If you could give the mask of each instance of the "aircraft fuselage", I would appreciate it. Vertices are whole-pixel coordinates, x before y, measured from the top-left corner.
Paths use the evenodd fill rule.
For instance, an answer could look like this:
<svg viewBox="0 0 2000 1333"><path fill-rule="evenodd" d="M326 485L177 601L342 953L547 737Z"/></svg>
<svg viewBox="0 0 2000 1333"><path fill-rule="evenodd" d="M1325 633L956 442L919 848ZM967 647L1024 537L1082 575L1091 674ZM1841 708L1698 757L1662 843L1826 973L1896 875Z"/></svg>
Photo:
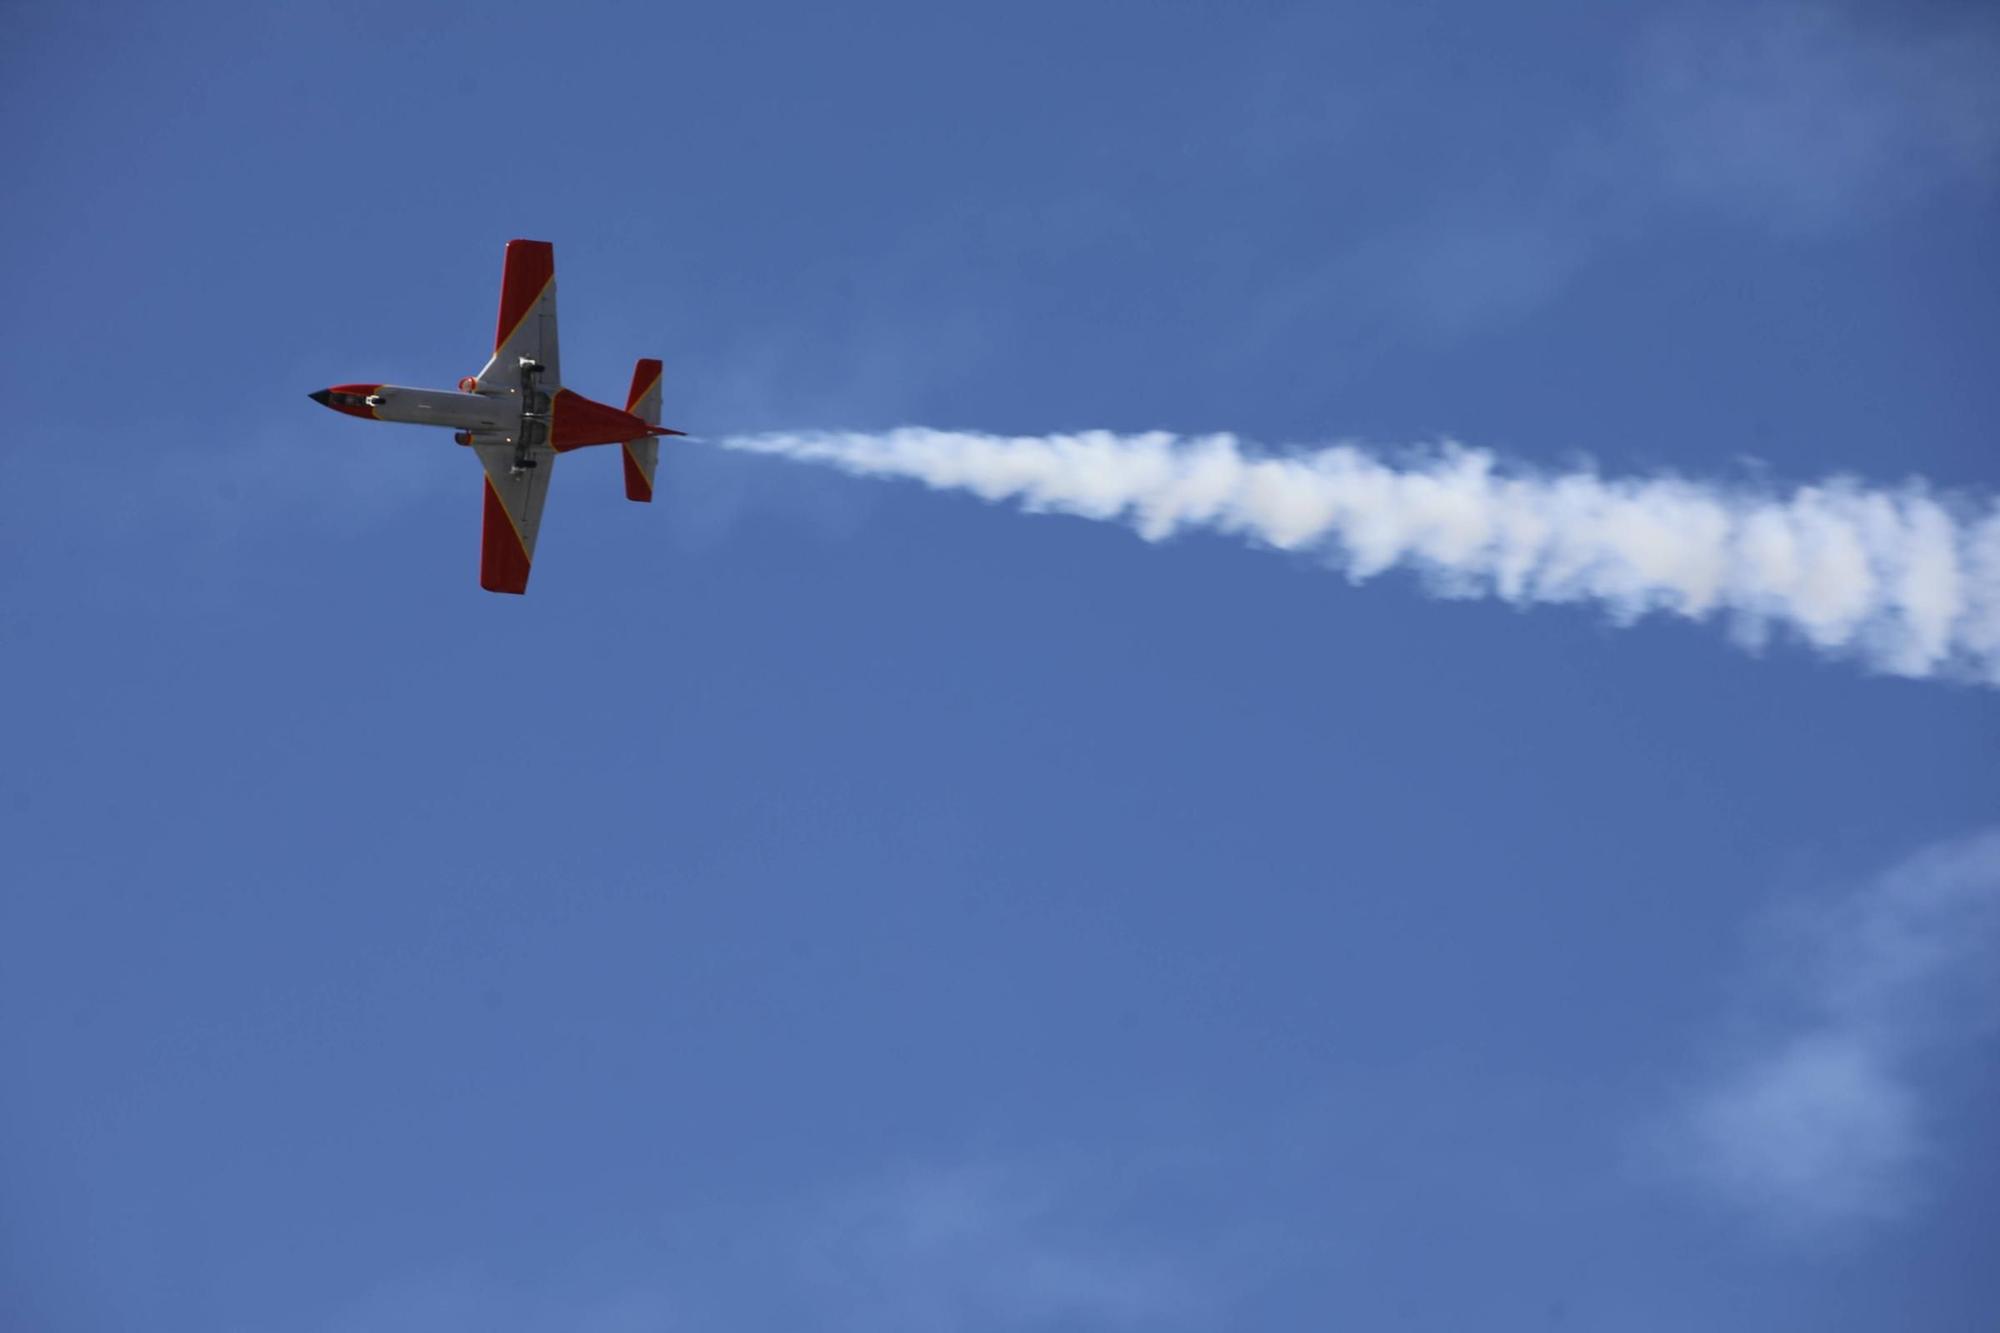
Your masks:
<svg viewBox="0 0 2000 1333"><path fill-rule="evenodd" d="M522 402L517 392L483 394L395 385L338 385L310 396L325 406L364 419L433 426L497 437L516 435L522 420Z"/></svg>
<svg viewBox="0 0 2000 1333"><path fill-rule="evenodd" d="M473 392L380 384L343 384L309 395L316 401L336 411L366 419L440 427L483 440L511 442L518 438L545 439L558 451L641 438L662 432L631 414L562 388L551 394L535 391L533 404L525 402L519 389Z"/></svg>

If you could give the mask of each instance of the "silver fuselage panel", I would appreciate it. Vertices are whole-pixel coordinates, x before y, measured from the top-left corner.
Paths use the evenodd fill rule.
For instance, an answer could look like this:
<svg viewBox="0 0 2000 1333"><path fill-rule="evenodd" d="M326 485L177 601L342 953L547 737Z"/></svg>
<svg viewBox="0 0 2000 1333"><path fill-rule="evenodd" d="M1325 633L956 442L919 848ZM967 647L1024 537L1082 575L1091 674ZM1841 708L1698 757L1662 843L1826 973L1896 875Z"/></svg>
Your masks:
<svg viewBox="0 0 2000 1333"><path fill-rule="evenodd" d="M517 393L485 394L391 385L379 386L370 404L378 420L443 427L461 431L510 436L517 432L521 421L521 399Z"/></svg>

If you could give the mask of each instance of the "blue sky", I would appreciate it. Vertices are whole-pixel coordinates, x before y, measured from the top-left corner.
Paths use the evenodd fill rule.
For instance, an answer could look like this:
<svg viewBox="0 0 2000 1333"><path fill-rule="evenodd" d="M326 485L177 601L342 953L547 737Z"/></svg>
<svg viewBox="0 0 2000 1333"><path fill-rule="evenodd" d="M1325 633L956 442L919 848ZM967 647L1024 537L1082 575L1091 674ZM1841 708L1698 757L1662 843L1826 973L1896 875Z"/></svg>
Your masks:
<svg viewBox="0 0 2000 1333"><path fill-rule="evenodd" d="M1151 544L1121 527L674 441L651 509L626 504L608 451L563 459L527 598L477 590L478 469L440 433L352 422L303 397L339 381L447 384L484 362L506 239L555 242L570 386L613 399L640 355L666 361L666 420L710 439L772 430L1229 431L1273 449L1460 440L1532 467L1791 483L1838 475L1974 498L1992 494L2000 29L1972 6L1469 4L872 6L213 6L23 11L4 51L7 484L0 492L0 663L14 704L0 728L0 1324L33 1330L1360 1329L1961 1329L1993 1309L2000 737L1989 687L1885 676L1785 640L1746 653L1722 624L1435 597L1406 572L1353 584L1315 558L1199 531Z"/></svg>

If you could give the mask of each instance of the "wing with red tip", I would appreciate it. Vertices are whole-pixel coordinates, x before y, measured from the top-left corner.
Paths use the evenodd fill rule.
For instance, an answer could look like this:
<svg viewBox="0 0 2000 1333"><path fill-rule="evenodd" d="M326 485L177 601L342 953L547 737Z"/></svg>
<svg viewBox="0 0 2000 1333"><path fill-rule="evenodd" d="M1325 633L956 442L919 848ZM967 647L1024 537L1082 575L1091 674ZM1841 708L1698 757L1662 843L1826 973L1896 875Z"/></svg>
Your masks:
<svg viewBox="0 0 2000 1333"><path fill-rule="evenodd" d="M517 390L521 385L520 366L524 358L543 367L539 377L539 389L552 395L560 385L560 374L553 247L549 242L517 239L507 243L493 356L477 378L483 390Z"/></svg>
<svg viewBox="0 0 2000 1333"><path fill-rule="evenodd" d="M472 446L485 468L480 585L490 591L519 594L526 591L541 516L557 454L545 446L530 450L529 460L537 465L516 473L514 444L475 442Z"/></svg>

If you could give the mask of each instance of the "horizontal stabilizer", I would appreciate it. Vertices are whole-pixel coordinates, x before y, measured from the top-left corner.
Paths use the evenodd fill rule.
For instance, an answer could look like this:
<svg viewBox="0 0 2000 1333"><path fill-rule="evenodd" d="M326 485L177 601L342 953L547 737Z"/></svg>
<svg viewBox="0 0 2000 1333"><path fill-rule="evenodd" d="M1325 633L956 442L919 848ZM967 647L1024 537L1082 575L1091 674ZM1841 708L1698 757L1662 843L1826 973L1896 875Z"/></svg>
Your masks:
<svg viewBox="0 0 2000 1333"><path fill-rule="evenodd" d="M647 357L638 361L633 374L626 411L647 424L648 436L625 442L622 453L625 490L628 501L651 502L653 495L658 453L658 436L681 434L660 428L662 362Z"/></svg>
<svg viewBox="0 0 2000 1333"><path fill-rule="evenodd" d="M626 496L630 501L649 502L653 499L654 479L657 467L658 442L656 438L647 438L626 442L623 447L623 468Z"/></svg>
<svg viewBox="0 0 2000 1333"><path fill-rule="evenodd" d="M660 421L662 362L656 359L640 359L636 364L625 410L650 425L657 426Z"/></svg>

